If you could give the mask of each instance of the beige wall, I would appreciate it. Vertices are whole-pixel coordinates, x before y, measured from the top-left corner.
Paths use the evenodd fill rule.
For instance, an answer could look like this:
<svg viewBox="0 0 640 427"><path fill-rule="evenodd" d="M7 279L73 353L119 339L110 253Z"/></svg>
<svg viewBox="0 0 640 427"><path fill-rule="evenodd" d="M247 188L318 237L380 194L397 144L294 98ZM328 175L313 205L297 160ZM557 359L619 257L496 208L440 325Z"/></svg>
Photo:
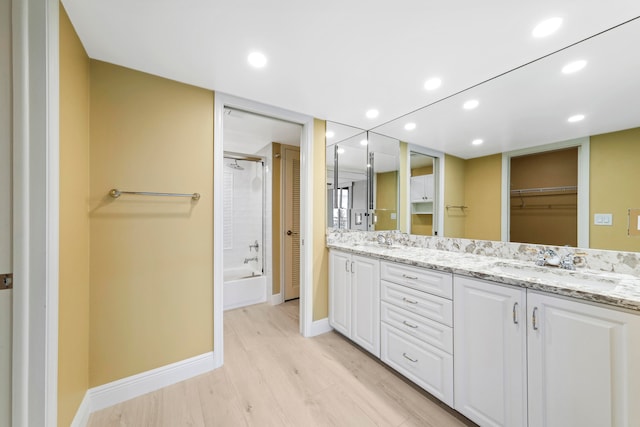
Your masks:
<svg viewBox="0 0 640 427"><path fill-rule="evenodd" d="M69 20L64 8L60 5L60 65L60 156L59 293L58 376L58 426L69 426L89 386L89 219L88 210L89 188L89 104L90 64L89 59Z"/></svg>
<svg viewBox="0 0 640 427"><path fill-rule="evenodd" d="M90 168L91 172L90 359L90 386L96 386L211 351L213 347L213 309L212 282L214 261L213 246L213 92L97 61L91 61ZM200 192L201 198L197 203L185 198L123 196L116 201L106 194L115 187L126 190L169 192Z"/></svg>
<svg viewBox="0 0 640 427"><path fill-rule="evenodd" d="M445 166L444 191L444 237L465 238L465 211L458 209L446 209L446 205L465 205L465 160L451 155L446 155L444 160Z"/></svg>
<svg viewBox="0 0 640 427"><path fill-rule="evenodd" d="M640 191L637 186L640 181L640 128L617 132L592 136L590 147L591 154L590 167L590 248L632 251L640 251L640 236L628 237L628 209L640 209ZM594 226L592 217L596 213L613 213L613 226Z"/></svg>
<svg viewBox="0 0 640 427"><path fill-rule="evenodd" d="M470 239L501 240L501 191L502 157L501 153L467 160L465 170L465 203L468 207L465 222L465 237Z"/></svg>
<svg viewBox="0 0 640 427"><path fill-rule="evenodd" d="M325 138L326 128L326 121L315 119L314 123L312 160L314 165L313 170L313 208L309 218L313 225L313 246L312 250L313 256L313 321L326 318L328 314L328 252L325 239L327 222L326 213L327 208L326 183L326 168L325 164L326 150L326 142Z"/></svg>

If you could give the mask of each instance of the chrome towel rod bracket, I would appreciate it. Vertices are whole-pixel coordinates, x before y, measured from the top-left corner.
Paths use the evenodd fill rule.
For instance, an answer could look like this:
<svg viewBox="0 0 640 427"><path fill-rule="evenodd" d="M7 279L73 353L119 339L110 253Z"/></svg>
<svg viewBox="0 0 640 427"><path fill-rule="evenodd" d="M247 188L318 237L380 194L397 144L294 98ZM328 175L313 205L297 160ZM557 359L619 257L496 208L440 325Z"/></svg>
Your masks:
<svg viewBox="0 0 640 427"><path fill-rule="evenodd" d="M114 198L118 198L124 194L138 195L149 196L174 197L190 197L192 200L197 201L201 198L199 193L170 193L148 192L126 191L116 189L112 189L109 191L109 195Z"/></svg>

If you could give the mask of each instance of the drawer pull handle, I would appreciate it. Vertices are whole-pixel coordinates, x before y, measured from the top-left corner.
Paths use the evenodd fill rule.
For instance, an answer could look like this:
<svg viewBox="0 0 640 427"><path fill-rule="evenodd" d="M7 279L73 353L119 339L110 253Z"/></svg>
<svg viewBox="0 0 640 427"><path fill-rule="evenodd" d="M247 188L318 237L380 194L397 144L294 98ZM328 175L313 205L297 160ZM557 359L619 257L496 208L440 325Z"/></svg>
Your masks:
<svg viewBox="0 0 640 427"><path fill-rule="evenodd" d="M517 316L517 312L518 302L515 302L513 306L513 323L517 325L519 322Z"/></svg>
<svg viewBox="0 0 640 427"><path fill-rule="evenodd" d="M533 330L537 330L539 329L538 325L537 316L537 312L538 308L536 307L534 307L532 314L532 324Z"/></svg>
<svg viewBox="0 0 640 427"><path fill-rule="evenodd" d="M418 302L413 300L408 299L405 297L403 297L403 301L404 301L410 304L418 304Z"/></svg>
<svg viewBox="0 0 640 427"><path fill-rule="evenodd" d="M406 321L403 321L403 324L411 328L418 328L418 326L416 325L414 325Z"/></svg>
<svg viewBox="0 0 640 427"><path fill-rule="evenodd" d="M419 278L416 276L411 276L406 274L402 274L402 277L407 279L416 280Z"/></svg>
<svg viewBox="0 0 640 427"><path fill-rule="evenodd" d="M345 271L348 272L349 272L349 260L346 260L345 263Z"/></svg>
<svg viewBox="0 0 640 427"><path fill-rule="evenodd" d="M414 363L418 362L418 360L417 359L413 359L410 357L405 353L403 353L403 357L410 361Z"/></svg>

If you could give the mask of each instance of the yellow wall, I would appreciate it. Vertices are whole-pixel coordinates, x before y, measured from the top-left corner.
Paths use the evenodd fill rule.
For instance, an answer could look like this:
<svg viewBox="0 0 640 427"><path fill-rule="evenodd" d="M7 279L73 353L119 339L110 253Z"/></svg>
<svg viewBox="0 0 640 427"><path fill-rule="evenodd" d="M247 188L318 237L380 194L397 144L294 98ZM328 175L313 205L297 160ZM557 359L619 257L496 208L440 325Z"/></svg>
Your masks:
<svg viewBox="0 0 640 427"><path fill-rule="evenodd" d="M376 174L376 208L375 212L377 216L377 222L375 226L375 230L394 230L398 229L397 213L398 193L398 171L392 171L390 172L380 173ZM392 214L396 215L395 219L390 218Z"/></svg>
<svg viewBox="0 0 640 427"><path fill-rule="evenodd" d="M444 160L445 166L444 191L444 237L465 238L465 211L458 209L446 209L446 205L465 205L465 160L451 155L446 155Z"/></svg>
<svg viewBox="0 0 640 427"><path fill-rule="evenodd" d="M465 171L465 203L468 207L465 222L465 238L471 239L496 240L501 240L501 190L502 154L487 156L466 160Z"/></svg>
<svg viewBox="0 0 640 427"><path fill-rule="evenodd" d="M592 136L590 146L590 248L632 251L640 251L640 236L629 237L627 232L628 228L628 209L640 209L640 192L637 187L640 180L640 128L636 128L607 134ZM613 226L594 226L593 221L594 213L613 213Z"/></svg>
<svg viewBox="0 0 640 427"><path fill-rule="evenodd" d="M313 225L313 246L312 250L313 256L313 321L323 319L328 316L328 252L325 239L327 219L326 214L327 209L326 184L326 168L325 164L326 150L326 121L315 119L314 123L312 156L313 164L313 208L309 218Z"/></svg>
<svg viewBox="0 0 640 427"><path fill-rule="evenodd" d="M58 357L58 426L70 425L89 386L89 221L88 209L89 189L89 104L90 64L89 59L71 24L64 8L60 5L59 26L60 50L59 54L60 80L60 187L59 310Z"/></svg>
<svg viewBox="0 0 640 427"><path fill-rule="evenodd" d="M98 61L91 61L90 166L91 173L90 358L90 386L96 386L211 351L213 347L213 303L212 288L214 260L213 248L213 92ZM199 192L202 198L197 203L185 198L123 196L116 201L106 194L114 187L126 190L170 192Z"/></svg>

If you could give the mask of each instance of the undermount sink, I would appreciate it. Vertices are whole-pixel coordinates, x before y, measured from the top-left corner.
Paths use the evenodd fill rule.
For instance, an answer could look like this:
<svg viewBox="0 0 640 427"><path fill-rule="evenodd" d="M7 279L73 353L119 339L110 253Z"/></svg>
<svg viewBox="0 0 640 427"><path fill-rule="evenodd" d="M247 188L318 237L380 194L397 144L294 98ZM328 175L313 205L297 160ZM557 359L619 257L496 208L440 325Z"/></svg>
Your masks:
<svg viewBox="0 0 640 427"><path fill-rule="evenodd" d="M490 269L499 274L504 274L514 276L520 278L532 278L561 283L566 285L575 286L585 286L592 289L600 289L605 290L615 288L619 283L618 279L610 277L600 272L592 271L579 271L565 270L555 267L527 266L518 266L506 263L496 263ZM636 277L630 280L638 280Z"/></svg>
<svg viewBox="0 0 640 427"><path fill-rule="evenodd" d="M362 241L364 242L353 243L353 246L369 247L373 248L386 249L396 249L402 246L398 245L388 245L370 241Z"/></svg>

